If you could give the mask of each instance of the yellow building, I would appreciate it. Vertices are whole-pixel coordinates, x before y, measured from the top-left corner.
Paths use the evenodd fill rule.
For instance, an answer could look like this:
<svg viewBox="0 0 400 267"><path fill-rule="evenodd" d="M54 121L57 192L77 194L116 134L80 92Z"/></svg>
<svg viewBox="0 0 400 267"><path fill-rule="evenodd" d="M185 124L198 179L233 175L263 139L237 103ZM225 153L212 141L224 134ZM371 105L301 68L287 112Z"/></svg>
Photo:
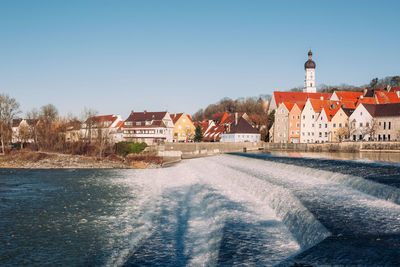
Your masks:
<svg viewBox="0 0 400 267"><path fill-rule="evenodd" d="M195 131L195 127L189 115L188 115L184 113L177 113L175 114L171 114L171 118L172 118L174 124L173 139L174 142L188 142L193 140L194 138Z"/></svg>
<svg viewBox="0 0 400 267"><path fill-rule="evenodd" d="M329 141L332 142L340 142L346 139L348 139L349 135L349 116L352 114L350 113L354 110L339 108L332 118L331 120L330 127L330 136Z"/></svg>

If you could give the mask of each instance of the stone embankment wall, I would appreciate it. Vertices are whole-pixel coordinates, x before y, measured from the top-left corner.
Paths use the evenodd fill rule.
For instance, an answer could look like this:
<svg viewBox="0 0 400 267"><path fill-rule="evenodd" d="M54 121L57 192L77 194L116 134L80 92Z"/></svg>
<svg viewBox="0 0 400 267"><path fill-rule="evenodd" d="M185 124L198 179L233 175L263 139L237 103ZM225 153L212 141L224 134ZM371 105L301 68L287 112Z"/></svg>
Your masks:
<svg viewBox="0 0 400 267"><path fill-rule="evenodd" d="M265 150L272 150L288 151L311 152L354 152L373 151L380 152L400 152L400 142L343 142L341 143L334 143L312 144L304 144L282 143L264 143Z"/></svg>
<svg viewBox="0 0 400 267"><path fill-rule="evenodd" d="M152 146L148 148L149 151L153 151L157 153L157 155L164 157L179 158L185 159L199 157L217 155L217 154L235 152L251 151L255 151L262 150L264 146L264 143L242 142L244 143L165 143L164 145Z"/></svg>

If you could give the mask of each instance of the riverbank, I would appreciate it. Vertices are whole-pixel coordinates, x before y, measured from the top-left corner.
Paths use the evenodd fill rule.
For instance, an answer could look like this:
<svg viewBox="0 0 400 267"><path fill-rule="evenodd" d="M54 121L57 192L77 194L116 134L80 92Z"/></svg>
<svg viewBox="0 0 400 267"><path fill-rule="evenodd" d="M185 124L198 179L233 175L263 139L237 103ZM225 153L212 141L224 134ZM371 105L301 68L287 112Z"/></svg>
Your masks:
<svg viewBox="0 0 400 267"><path fill-rule="evenodd" d="M6 155L0 155L0 168L15 168L38 169L113 169L118 168L122 169L133 168L158 168L162 166L162 158L154 156L142 155L131 155L124 159L115 155L100 159L95 157L94 157L47 152L19 151Z"/></svg>
<svg viewBox="0 0 400 267"><path fill-rule="evenodd" d="M283 151L306 152L347 152L351 153L358 152L389 152L400 153L400 142L389 141L383 142L373 142L368 141L364 142L352 142L330 143L303 143L299 144L289 143L264 143L264 150L269 151Z"/></svg>

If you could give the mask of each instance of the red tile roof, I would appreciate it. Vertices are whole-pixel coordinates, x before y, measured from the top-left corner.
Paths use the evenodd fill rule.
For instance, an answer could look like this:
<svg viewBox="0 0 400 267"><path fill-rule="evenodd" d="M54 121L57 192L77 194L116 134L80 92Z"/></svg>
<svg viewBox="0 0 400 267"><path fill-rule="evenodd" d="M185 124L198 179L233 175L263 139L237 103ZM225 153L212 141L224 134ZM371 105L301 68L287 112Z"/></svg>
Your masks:
<svg viewBox="0 0 400 267"><path fill-rule="evenodd" d="M259 133L259 131L251 126L248 121L241 117L238 121L238 123L237 124L233 124L232 123L231 128L229 133L235 133L246 134L250 134Z"/></svg>
<svg viewBox="0 0 400 267"><path fill-rule="evenodd" d="M274 97L276 104L277 108L282 102L305 102L308 98L313 99L319 99L323 96L323 99L328 99L330 98L332 94L326 93L315 93L295 92L275 91L274 92Z"/></svg>
<svg viewBox="0 0 400 267"><path fill-rule="evenodd" d="M395 103L399 103L400 101L400 99L397 94L395 90L389 92L385 91L375 91L375 96L378 103L379 104Z"/></svg>
<svg viewBox="0 0 400 267"><path fill-rule="evenodd" d="M146 111L142 112L131 112L131 114L129 116L125 121L130 121L134 122L141 121L162 120L165 116L167 112L166 111L162 112L149 112Z"/></svg>
<svg viewBox="0 0 400 267"><path fill-rule="evenodd" d="M356 103L356 107L357 106L362 103L371 104L375 104L377 103L375 97L362 97L364 98L360 98Z"/></svg>
<svg viewBox="0 0 400 267"><path fill-rule="evenodd" d="M363 95L363 92L359 92L345 91L335 91L334 93L336 94L339 100L348 101L355 101Z"/></svg>
<svg viewBox="0 0 400 267"><path fill-rule="evenodd" d="M174 124L176 123L183 114L184 113L176 113L174 114L170 114L172 120Z"/></svg>
<svg viewBox="0 0 400 267"><path fill-rule="evenodd" d="M291 102L283 102L284 106L285 105L289 112L290 112L295 103Z"/></svg>
<svg viewBox="0 0 400 267"><path fill-rule="evenodd" d="M91 117L86 120L86 123L91 120L93 122L111 122L111 125L118 117L119 116L111 115L100 115L102 116L97 116Z"/></svg>
<svg viewBox="0 0 400 267"><path fill-rule="evenodd" d="M363 104L363 105L371 115L371 116L376 117L391 117L396 116L396 117L400 116L400 103L389 103L387 104Z"/></svg>

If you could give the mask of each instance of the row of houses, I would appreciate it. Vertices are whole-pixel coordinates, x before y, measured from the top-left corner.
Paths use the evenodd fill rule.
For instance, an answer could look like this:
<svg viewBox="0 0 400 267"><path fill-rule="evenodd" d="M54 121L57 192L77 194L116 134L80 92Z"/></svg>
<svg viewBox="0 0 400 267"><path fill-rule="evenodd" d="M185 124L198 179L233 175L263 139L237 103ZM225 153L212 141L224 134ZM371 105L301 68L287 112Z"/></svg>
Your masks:
<svg viewBox="0 0 400 267"><path fill-rule="evenodd" d="M127 119L123 120L121 115L110 115L94 116L89 118L82 123L76 121L68 123L65 133L65 139L69 142L76 142L82 140L92 141L93 140L115 143L123 141L138 142L144 142L150 145L168 142L193 142L195 135L195 127L200 124L202 127L204 141L213 142L243 142L247 141L256 142L260 142L260 135L258 130L252 127L246 119L247 114L230 114L226 113L222 114L217 114L213 119L200 122L194 123L189 115L184 113L179 113L171 114L167 111L159 112L136 112L132 111ZM28 127L32 122L25 119L18 119L13 122L12 128L13 134L12 143L28 143L33 142L33 137L25 138Z"/></svg>
<svg viewBox="0 0 400 267"><path fill-rule="evenodd" d="M276 143L312 143L339 142L345 140L350 140L354 141L363 140L400 140L400 87L386 88L388 89L372 90L368 90L361 92L336 91L332 94L322 93L300 92L274 92L271 102L269 111L275 110L275 120L273 125L270 130L270 141Z"/></svg>

